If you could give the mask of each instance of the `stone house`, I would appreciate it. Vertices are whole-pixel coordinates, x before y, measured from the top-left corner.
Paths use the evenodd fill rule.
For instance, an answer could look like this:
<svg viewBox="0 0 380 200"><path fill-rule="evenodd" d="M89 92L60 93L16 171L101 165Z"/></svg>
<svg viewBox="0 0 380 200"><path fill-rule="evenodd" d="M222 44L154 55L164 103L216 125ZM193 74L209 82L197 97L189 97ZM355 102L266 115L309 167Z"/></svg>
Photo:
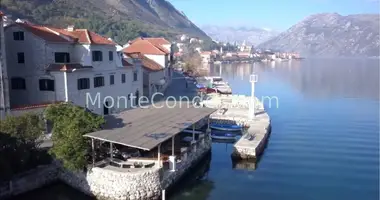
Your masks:
<svg viewBox="0 0 380 200"><path fill-rule="evenodd" d="M156 92L163 92L171 81L172 75L172 66L170 62L172 55L173 57L172 45L171 43L162 38L137 38L129 43L129 45L125 48L124 48L123 52L128 55L139 53L142 54L138 57L143 60L142 61L144 71L143 80L143 94L149 98Z"/></svg>
<svg viewBox="0 0 380 200"><path fill-rule="evenodd" d="M66 29L61 29L24 23L13 23L5 28L8 76L10 81L10 107L19 109L25 106L44 104L56 102L70 102L87 108L95 113L105 115L126 109L137 103L130 99L132 94L139 96L142 91L142 70L139 66L137 61L124 59L122 52L117 52L115 43L108 39L86 29L75 29L72 25Z"/></svg>
<svg viewBox="0 0 380 200"><path fill-rule="evenodd" d="M205 52L201 52L200 55L202 59L202 63L210 63L212 60L212 53L209 51L203 51Z"/></svg>

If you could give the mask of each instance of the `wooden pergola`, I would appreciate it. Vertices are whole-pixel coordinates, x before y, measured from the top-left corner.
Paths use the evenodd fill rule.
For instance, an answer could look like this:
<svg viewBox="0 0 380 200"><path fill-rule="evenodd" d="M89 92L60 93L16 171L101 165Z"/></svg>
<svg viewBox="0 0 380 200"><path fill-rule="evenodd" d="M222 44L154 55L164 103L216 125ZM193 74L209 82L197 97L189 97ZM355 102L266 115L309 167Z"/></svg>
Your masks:
<svg viewBox="0 0 380 200"><path fill-rule="evenodd" d="M92 141L93 161L94 164L94 140L98 140L108 142L110 143L111 159L112 159L113 144L118 144L147 151L149 151L158 146L158 162L160 162L160 145L171 138L172 140L172 156L174 156L174 139L177 134L192 126L193 130L193 142L195 139L195 128L194 124L216 111L216 109L206 108L197 108L184 103L181 104L177 102L178 105L173 107L169 107L163 104L149 107L150 108L138 108L122 112L118 114L105 116L106 123L102 130L86 134L85 137L89 137Z"/></svg>

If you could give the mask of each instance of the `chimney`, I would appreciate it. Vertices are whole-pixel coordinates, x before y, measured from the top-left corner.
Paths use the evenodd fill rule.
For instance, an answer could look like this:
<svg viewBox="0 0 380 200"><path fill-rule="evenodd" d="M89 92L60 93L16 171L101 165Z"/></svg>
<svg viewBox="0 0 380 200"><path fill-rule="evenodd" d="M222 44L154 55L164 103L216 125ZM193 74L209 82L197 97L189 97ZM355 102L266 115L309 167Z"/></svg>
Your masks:
<svg viewBox="0 0 380 200"><path fill-rule="evenodd" d="M70 25L67 27L67 31L71 31L70 32L74 31L74 25Z"/></svg>

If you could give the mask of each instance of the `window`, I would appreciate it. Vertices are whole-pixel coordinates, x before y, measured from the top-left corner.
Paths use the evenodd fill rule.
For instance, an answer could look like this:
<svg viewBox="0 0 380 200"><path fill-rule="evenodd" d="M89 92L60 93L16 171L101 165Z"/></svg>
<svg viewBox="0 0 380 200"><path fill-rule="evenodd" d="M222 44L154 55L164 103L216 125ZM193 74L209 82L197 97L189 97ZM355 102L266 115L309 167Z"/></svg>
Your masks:
<svg viewBox="0 0 380 200"><path fill-rule="evenodd" d="M70 54L65 52L55 52L55 63L69 63L70 61Z"/></svg>
<svg viewBox="0 0 380 200"><path fill-rule="evenodd" d="M26 89L26 85L25 80L24 78L12 78L11 81L11 88L14 90L24 90Z"/></svg>
<svg viewBox="0 0 380 200"><path fill-rule="evenodd" d="M133 81L138 81L138 73L139 72L135 71L133 73Z"/></svg>
<svg viewBox="0 0 380 200"><path fill-rule="evenodd" d="M102 61L102 52L100 51L92 51L92 60L95 61Z"/></svg>
<svg viewBox="0 0 380 200"><path fill-rule="evenodd" d="M40 91L54 91L55 89L54 84L54 80L48 79L40 79L39 81L39 85Z"/></svg>
<svg viewBox="0 0 380 200"><path fill-rule="evenodd" d="M89 89L90 87L90 79L88 78L82 78L78 79L78 84L77 82L78 90Z"/></svg>
<svg viewBox="0 0 380 200"><path fill-rule="evenodd" d="M113 52L111 51L109 51L109 61L113 61Z"/></svg>
<svg viewBox="0 0 380 200"><path fill-rule="evenodd" d="M121 82L124 83L126 82L126 75L125 74L121 74Z"/></svg>
<svg viewBox="0 0 380 200"><path fill-rule="evenodd" d="M114 85L114 75L110 75L110 85Z"/></svg>
<svg viewBox="0 0 380 200"><path fill-rule="evenodd" d="M104 77L102 76L98 76L100 77L94 77L94 87L100 87L104 86Z"/></svg>
<svg viewBox="0 0 380 200"><path fill-rule="evenodd" d="M22 52L18 53L17 54L18 63L25 63L24 53L20 53Z"/></svg>
<svg viewBox="0 0 380 200"><path fill-rule="evenodd" d="M14 40L23 41L24 39L24 32L20 31L16 32L13 32L13 34Z"/></svg>

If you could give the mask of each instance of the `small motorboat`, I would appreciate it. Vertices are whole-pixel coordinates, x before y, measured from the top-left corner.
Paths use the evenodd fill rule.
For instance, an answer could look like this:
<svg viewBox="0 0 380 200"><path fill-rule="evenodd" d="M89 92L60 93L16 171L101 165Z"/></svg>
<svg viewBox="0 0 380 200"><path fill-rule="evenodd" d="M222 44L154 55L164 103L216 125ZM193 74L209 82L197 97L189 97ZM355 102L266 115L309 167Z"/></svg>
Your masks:
<svg viewBox="0 0 380 200"><path fill-rule="evenodd" d="M210 128L212 129L224 131L242 131L243 127L244 126L237 125L221 124L210 124Z"/></svg>
<svg viewBox="0 0 380 200"><path fill-rule="evenodd" d="M211 132L211 138L217 140L236 140L236 139L238 135L239 134L234 133L224 132Z"/></svg>

